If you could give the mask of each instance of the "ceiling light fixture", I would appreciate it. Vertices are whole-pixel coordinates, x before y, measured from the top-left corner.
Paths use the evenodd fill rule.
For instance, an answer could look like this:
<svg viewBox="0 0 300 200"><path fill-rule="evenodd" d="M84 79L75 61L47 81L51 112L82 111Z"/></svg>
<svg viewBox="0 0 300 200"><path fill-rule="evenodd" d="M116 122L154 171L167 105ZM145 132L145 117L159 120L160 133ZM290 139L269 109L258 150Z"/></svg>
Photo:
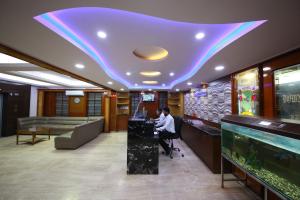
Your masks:
<svg viewBox="0 0 300 200"><path fill-rule="evenodd" d="M82 69L86 67L82 64L75 64L75 67L77 67L75 68Z"/></svg>
<svg viewBox="0 0 300 200"><path fill-rule="evenodd" d="M159 82L155 81L143 81L144 84L157 84Z"/></svg>
<svg viewBox="0 0 300 200"><path fill-rule="evenodd" d="M129 76L131 75L131 72L126 72L126 75Z"/></svg>
<svg viewBox="0 0 300 200"><path fill-rule="evenodd" d="M124 91L124 88L121 88L120 91Z"/></svg>
<svg viewBox="0 0 300 200"><path fill-rule="evenodd" d="M271 70L271 67L265 67L264 66L263 71L267 71Z"/></svg>
<svg viewBox="0 0 300 200"><path fill-rule="evenodd" d="M9 64L14 64L29 63L25 61L24 61L8 55L1 53L0 54L0 63Z"/></svg>
<svg viewBox="0 0 300 200"><path fill-rule="evenodd" d="M110 81L106 82L110 85L112 85L114 83Z"/></svg>
<svg viewBox="0 0 300 200"><path fill-rule="evenodd" d="M202 32L200 32L196 34L195 37L197 40L200 40L204 38L205 36L206 35Z"/></svg>
<svg viewBox="0 0 300 200"><path fill-rule="evenodd" d="M98 37L102 39L104 39L108 36L107 35L104 31L98 31L97 34Z"/></svg>
<svg viewBox="0 0 300 200"><path fill-rule="evenodd" d="M176 91L179 92L181 90L177 88Z"/></svg>
<svg viewBox="0 0 300 200"><path fill-rule="evenodd" d="M174 72L170 72L169 75L170 76L174 76L175 75Z"/></svg>
<svg viewBox="0 0 300 200"><path fill-rule="evenodd" d="M140 74L147 77L151 77L160 76L161 74L161 72L157 71L143 71L141 72L140 73Z"/></svg>
<svg viewBox="0 0 300 200"><path fill-rule="evenodd" d="M1 73L0 74L0 79L21 83L32 85L41 86L57 86L57 85L41 81L39 81L31 79L21 77L7 74Z"/></svg>
<svg viewBox="0 0 300 200"><path fill-rule="evenodd" d="M224 69L225 67L221 65L217 66L215 68L216 71L220 71Z"/></svg>
<svg viewBox="0 0 300 200"><path fill-rule="evenodd" d="M139 85L136 83L133 85L136 87Z"/></svg>
<svg viewBox="0 0 300 200"><path fill-rule="evenodd" d="M267 74L263 74L263 77L267 77L269 75Z"/></svg>
<svg viewBox="0 0 300 200"><path fill-rule="evenodd" d="M151 87L150 89L149 87L148 91L152 91Z"/></svg>
<svg viewBox="0 0 300 200"><path fill-rule="evenodd" d="M190 85L188 86L192 85L192 82L187 82L187 85Z"/></svg>
<svg viewBox="0 0 300 200"><path fill-rule="evenodd" d="M161 85L164 87L167 85L164 83Z"/></svg>

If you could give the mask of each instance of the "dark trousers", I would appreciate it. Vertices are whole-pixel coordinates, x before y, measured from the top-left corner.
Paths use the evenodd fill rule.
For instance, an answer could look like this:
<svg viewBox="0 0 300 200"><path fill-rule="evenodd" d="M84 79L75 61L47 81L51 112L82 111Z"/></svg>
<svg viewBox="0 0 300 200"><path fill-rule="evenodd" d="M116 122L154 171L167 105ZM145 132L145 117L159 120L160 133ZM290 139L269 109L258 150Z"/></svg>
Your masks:
<svg viewBox="0 0 300 200"><path fill-rule="evenodd" d="M169 132L165 130L161 131L159 133L159 142L161 146L162 146L166 153L167 154L171 153L170 152L170 149L168 145L168 144L163 140L168 139L172 137L174 133Z"/></svg>

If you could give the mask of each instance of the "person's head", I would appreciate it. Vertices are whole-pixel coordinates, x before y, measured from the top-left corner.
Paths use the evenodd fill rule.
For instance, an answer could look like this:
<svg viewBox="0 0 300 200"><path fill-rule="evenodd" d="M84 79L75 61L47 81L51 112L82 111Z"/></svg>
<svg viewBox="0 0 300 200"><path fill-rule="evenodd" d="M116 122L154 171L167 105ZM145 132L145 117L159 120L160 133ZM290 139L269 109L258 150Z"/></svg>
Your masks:
<svg viewBox="0 0 300 200"><path fill-rule="evenodd" d="M164 107L166 108L163 108L163 112L166 117L170 112L170 109L168 107Z"/></svg>
<svg viewBox="0 0 300 200"><path fill-rule="evenodd" d="M162 109L160 108L156 110L156 114L159 116L162 112Z"/></svg>

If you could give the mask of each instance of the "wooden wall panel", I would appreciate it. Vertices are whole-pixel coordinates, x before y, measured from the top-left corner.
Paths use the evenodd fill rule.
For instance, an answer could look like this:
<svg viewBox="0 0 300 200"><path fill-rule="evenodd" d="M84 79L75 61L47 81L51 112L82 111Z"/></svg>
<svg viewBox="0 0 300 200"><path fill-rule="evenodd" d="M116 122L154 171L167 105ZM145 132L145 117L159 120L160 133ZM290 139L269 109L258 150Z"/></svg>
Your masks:
<svg viewBox="0 0 300 200"><path fill-rule="evenodd" d="M87 116L87 96L85 93L85 96L70 96L69 99L69 116L74 117L83 117ZM81 101L79 103L75 103L75 99L77 98Z"/></svg>
<svg viewBox="0 0 300 200"><path fill-rule="evenodd" d="M50 116L48 117L55 116L56 116L56 93L54 92L45 92L44 97L44 104L43 108L44 112L44 116Z"/></svg>
<svg viewBox="0 0 300 200"><path fill-rule="evenodd" d="M37 116L43 116L44 112L43 108L44 102L44 91L39 90L38 93L37 108Z"/></svg>
<svg viewBox="0 0 300 200"><path fill-rule="evenodd" d="M117 98L115 93L113 93L110 98L110 104L109 108L111 109L109 109L110 115L110 122L109 127L110 125L110 131L116 131L117 129L117 107L116 102L117 104Z"/></svg>

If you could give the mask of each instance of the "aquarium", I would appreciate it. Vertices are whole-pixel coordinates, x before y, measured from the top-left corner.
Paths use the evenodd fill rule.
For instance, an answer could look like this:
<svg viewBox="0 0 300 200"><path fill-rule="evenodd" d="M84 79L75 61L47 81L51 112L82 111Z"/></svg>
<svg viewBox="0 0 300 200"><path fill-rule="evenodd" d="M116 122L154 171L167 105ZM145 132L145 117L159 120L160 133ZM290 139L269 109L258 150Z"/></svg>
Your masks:
<svg viewBox="0 0 300 200"><path fill-rule="evenodd" d="M255 177L270 188L288 199L299 200L300 198L300 140L259 130L225 122L223 120L222 125L222 156L234 163Z"/></svg>

